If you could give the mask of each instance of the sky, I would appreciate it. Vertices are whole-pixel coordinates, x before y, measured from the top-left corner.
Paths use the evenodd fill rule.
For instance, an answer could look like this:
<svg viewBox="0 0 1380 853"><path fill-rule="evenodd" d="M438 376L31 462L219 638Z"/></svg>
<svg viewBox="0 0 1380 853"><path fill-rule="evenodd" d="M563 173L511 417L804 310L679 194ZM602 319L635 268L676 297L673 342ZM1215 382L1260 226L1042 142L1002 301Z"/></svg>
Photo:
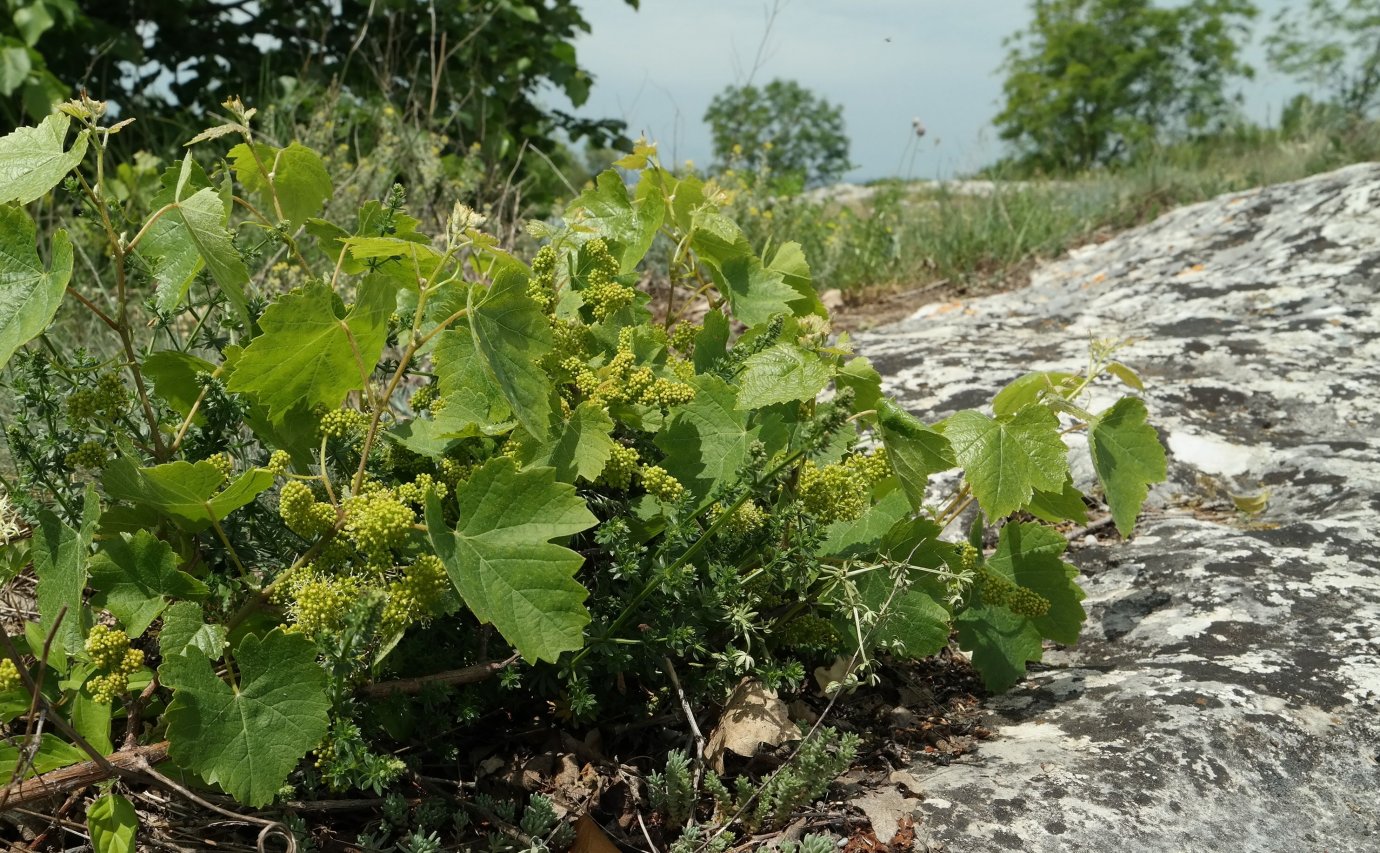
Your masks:
<svg viewBox="0 0 1380 853"><path fill-rule="evenodd" d="M580 61L597 79L582 116L623 118L635 136L641 132L659 144L663 159L709 165L713 151L702 117L712 97L728 85L743 82L758 64L752 82L764 83L776 78L793 79L843 107L855 169L845 177L855 182L879 177L944 178L974 170L997 159L1004 151L990 121L1000 108L1002 40L1029 22L1029 0L778 0L778 11L759 63L755 63L772 0L643 0L637 12L621 0L580 0L593 31L575 42ZM1268 71L1259 39L1274 13L1292 0L1257 0L1262 12L1247 58L1257 69L1257 79L1242 84L1246 114L1257 122L1273 122L1297 85ZM924 139L917 139L911 127L917 117L927 129Z"/></svg>

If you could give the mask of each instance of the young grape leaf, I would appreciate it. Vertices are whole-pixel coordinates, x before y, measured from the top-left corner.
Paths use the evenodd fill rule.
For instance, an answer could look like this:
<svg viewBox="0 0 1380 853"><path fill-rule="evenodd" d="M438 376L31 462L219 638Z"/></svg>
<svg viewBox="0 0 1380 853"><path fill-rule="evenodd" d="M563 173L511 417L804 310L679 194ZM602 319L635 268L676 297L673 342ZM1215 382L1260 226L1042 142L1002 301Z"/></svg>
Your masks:
<svg viewBox="0 0 1380 853"><path fill-rule="evenodd" d="M428 496L425 515L430 540L460 595L480 622L491 623L525 659L555 661L562 652L579 649L583 642L583 628L591 619L583 603L589 592L572 577L584 559L576 552L548 541L553 538L573 535L598 523L571 485L556 482L553 468L517 470L512 459L496 456L479 469L457 491L460 525L454 532L446 527L441 503L434 493Z"/></svg>
<svg viewBox="0 0 1380 853"><path fill-rule="evenodd" d="M814 314L827 317L827 310L819 298L812 284L811 271L800 243L794 242L786 242L780 245L765 268L768 272L780 274L784 283L794 289L800 297L792 302L796 314Z"/></svg>
<svg viewBox="0 0 1380 853"><path fill-rule="evenodd" d="M661 465L697 498L703 501L718 487L733 481L739 468L746 462L749 448L760 432L756 427L749 428L747 414L737 409L735 389L711 373L694 376L691 381L696 393L689 403L676 409L666 428L656 435L655 442L665 455Z"/></svg>
<svg viewBox="0 0 1380 853"><path fill-rule="evenodd" d="M359 236L348 238L346 245L351 257L357 261L380 260L396 260L401 274L398 280L407 282L410 289L417 290L420 281L431 279L442 260L442 255L426 243L394 236L370 237Z"/></svg>
<svg viewBox="0 0 1380 853"><path fill-rule="evenodd" d="M722 311L712 310L706 313L702 321L703 327L696 336L692 356L696 373L707 373L717 360L725 357L730 333L730 323Z"/></svg>
<svg viewBox="0 0 1380 853"><path fill-rule="evenodd" d="M615 446L611 436L615 423L600 405L591 401L584 401L578 405L567 421L554 420L551 436L544 442L524 443L518 457L525 467L549 466L556 470L557 479L563 482L574 483L577 477L591 482L597 478L608 461Z"/></svg>
<svg viewBox="0 0 1380 853"><path fill-rule="evenodd" d="M6 364L14 352L47 329L62 302L73 268L73 248L67 232L60 229L53 234L51 245L51 263L45 267L36 250L36 225L22 208L5 205L0 207L0 369Z"/></svg>
<svg viewBox="0 0 1380 853"><path fill-rule="evenodd" d="M162 628L159 633L159 651L163 658L182 654L190 648L198 650L211 661L218 660L222 654L228 637L223 626L205 624L201 605L190 601L180 601L172 604L163 614Z"/></svg>
<svg viewBox="0 0 1380 853"><path fill-rule="evenodd" d="M920 659L936 653L948 644L950 629L950 615L948 610L923 588L908 588L892 594L896 582L884 567L861 575L856 584L861 603L871 612L883 614L872 627L869 638L874 648L883 648L905 659ZM856 646L855 638L850 648Z"/></svg>
<svg viewBox="0 0 1380 853"><path fill-rule="evenodd" d="M730 304L734 318L750 327L767 322L773 315L808 313L810 305L793 286L787 283L781 272L765 268L739 227L728 217L703 207L694 214L691 246L709 268L716 285ZM802 310L797 311L795 303L803 301Z"/></svg>
<svg viewBox="0 0 1380 853"><path fill-rule="evenodd" d="M94 853L135 853L139 820L134 806L126 799L118 794L108 793L95 800L87 809L87 828Z"/></svg>
<svg viewBox="0 0 1380 853"><path fill-rule="evenodd" d="M295 407L320 404L330 409L338 407L350 391L362 389L379 358L387 335L388 319L396 305L396 285L383 277L371 276L362 281L357 301L343 319L336 314L334 293L321 282L286 293L271 304L259 320L263 332L241 354L227 385L231 391L246 393L267 407L274 422L280 424Z"/></svg>
<svg viewBox="0 0 1380 853"><path fill-rule="evenodd" d="M1061 396L1069 387L1069 383L1078 377L1073 373L1051 371L1042 371L1024 374L1011 382L996 394L993 400L994 414L1000 417L1013 414L1025 406L1038 400L1045 394L1055 394Z"/></svg>
<svg viewBox="0 0 1380 853"><path fill-rule="evenodd" d="M1048 491L1061 490L1068 473L1067 450L1060 436L1058 418L1045 406L1027 406L1012 416L994 420L974 410L959 411L944 422L943 431L951 445L958 463L963 467L974 496L989 519L1001 518L1028 504L1036 488Z"/></svg>
<svg viewBox="0 0 1380 853"><path fill-rule="evenodd" d="M205 782L217 784L242 803L256 808L271 801L302 757L326 735L328 714L331 708L325 671L317 664L317 647L301 634L287 634L279 627L261 638L253 633L244 637L235 648L236 687L218 678L209 659L193 646L182 654L164 658L159 670L160 681L175 692L164 714L171 757L181 766L198 774Z"/></svg>
<svg viewBox="0 0 1380 853"><path fill-rule="evenodd" d="M864 514L854 520L833 522L826 530L827 537L818 550L819 556L864 557L875 555L878 551L878 545L895 524L909 516L912 508L903 491L893 489L869 508Z"/></svg>
<svg viewBox="0 0 1380 853"><path fill-rule="evenodd" d="M1167 475L1165 454L1155 429L1146 423L1147 412L1143 400L1127 396L1099 415L1089 428L1089 447L1093 463L1119 533L1127 537L1132 531L1150 484L1164 481Z"/></svg>
<svg viewBox="0 0 1380 853"><path fill-rule="evenodd" d="M273 485L273 474L263 469L254 469L242 474L221 491L224 477L214 465L205 461L194 463L179 461L141 469L130 458L122 457L112 462L105 470L102 482L110 498L151 507L174 519L179 525L193 532L204 529L254 500L258 495Z"/></svg>
<svg viewBox="0 0 1380 853"><path fill-rule="evenodd" d="M70 705L70 721L75 729L90 745L103 754L108 754L113 751L113 744L110 738L113 709L112 703L108 700L101 702L96 701L84 687L74 693Z"/></svg>
<svg viewBox="0 0 1380 853"><path fill-rule="evenodd" d="M850 388L855 392L854 409L859 412L879 411L883 403L881 376L866 357L856 357L845 363L834 378L836 386Z"/></svg>
<svg viewBox="0 0 1380 853"><path fill-rule="evenodd" d="M238 179L245 189L258 194L263 202L262 212L270 216L280 208L284 220L294 229L319 212L323 204L333 193L330 177L319 154L293 141L287 148L280 149L259 143L251 150L247 142L234 146L228 154ZM264 169L272 176L272 187L265 178Z"/></svg>
<svg viewBox="0 0 1380 853"><path fill-rule="evenodd" d="M198 380L198 376L215 373L216 368L214 364L190 354L174 350L163 350L150 354L144 361L142 367L144 376L153 381L155 394L183 417L191 412L202 392L203 387ZM205 415L199 409L192 422L197 425L205 423Z"/></svg>
<svg viewBox="0 0 1380 853"><path fill-rule="evenodd" d="M110 610L131 637L142 635L168 604L169 598L197 598L205 596L208 590L204 583L177 569L177 558L170 545L147 531L140 531L132 536L118 536L105 540L90 564L91 585L96 594L92 598L93 605Z"/></svg>
<svg viewBox="0 0 1380 853"><path fill-rule="evenodd" d="M834 367L815 353L790 343L780 342L747 358L740 376L736 408L745 411L759 409L779 403L814 400L828 384L834 373Z"/></svg>
<svg viewBox="0 0 1380 853"><path fill-rule="evenodd" d="M1076 643L1086 614L1080 602L1086 595L1076 581L1077 569L1060 559L1067 546L1067 541L1059 531L1036 523L1012 523L1002 527L997 551L987 560L987 568L996 574L1037 593L1051 603L1048 612L1031 620L1041 636L1068 645Z"/></svg>
<svg viewBox="0 0 1380 853"><path fill-rule="evenodd" d="M923 505L929 476L953 468L957 463L954 452L946 435L926 426L890 399L884 399L880 401L878 424L890 467L899 480L913 508L919 510Z"/></svg>
<svg viewBox="0 0 1380 853"><path fill-rule="evenodd" d="M438 334L432 358L440 395L446 402L441 408L447 419L463 427L466 421L480 427L502 423L511 419L512 410L502 389L479 353L472 333L467 322L461 321L454 327Z"/></svg>
<svg viewBox="0 0 1380 853"><path fill-rule="evenodd" d="M966 651L988 690L994 693L1003 692L1024 677L1026 661L1039 661L1042 654L1042 642L1040 634L1032 621L998 606L984 604L962 610L955 619L960 649Z"/></svg>
<svg viewBox="0 0 1380 853"><path fill-rule="evenodd" d="M1038 518L1053 523L1069 520L1082 524L1087 522L1086 506L1083 502L1083 494L1073 486L1071 477L1065 480L1062 490L1056 491L1035 490L1029 503L1025 509Z"/></svg>
<svg viewBox="0 0 1380 853"><path fill-rule="evenodd" d="M0 139L0 204L14 203L27 204L42 196L59 184L68 173L80 163L86 153L89 131L83 130L77 134L70 149L63 149L71 118L63 113L49 114L37 127L20 127Z"/></svg>
<svg viewBox="0 0 1380 853"><path fill-rule="evenodd" d="M75 530L46 508L37 513L30 549L35 574L37 578L37 604L40 617L38 624L41 636L53 635L50 657L54 662L65 661L66 656L81 648L84 640L82 602L88 574L88 553L100 516L100 502L94 487L87 485L80 526ZM59 624L58 615L65 611Z"/></svg>
<svg viewBox="0 0 1380 853"><path fill-rule="evenodd" d="M43 732L22 777L27 778L89 760L86 752L48 732ZM22 749L28 755L29 745L23 737L0 739L0 776L7 784L14 779Z"/></svg>
<svg viewBox="0 0 1380 853"><path fill-rule="evenodd" d="M156 286L155 305L162 311L172 311L184 299L194 277L205 268L247 325L250 320L244 289L249 280L248 272L227 228L230 201L223 191L206 185L187 193L205 179L188 152L178 181L167 185L153 200L161 214L148 228L135 250L149 265Z"/></svg>
<svg viewBox="0 0 1380 853"><path fill-rule="evenodd" d="M542 358L551 348L552 342L549 322L538 306L526 294L527 275L513 268L503 268L490 287L470 290L469 319L475 350L481 355L489 373L508 401L516 418L528 432L540 440L547 439L552 390L549 377L541 365Z"/></svg>
<svg viewBox="0 0 1380 853"><path fill-rule="evenodd" d="M665 200L659 193L642 192L636 200L630 196L621 176L616 171L608 170L598 175L594 187L584 192L571 203L570 210L580 212L580 221L617 244L614 248L619 259L621 272L631 272L647 253L662 223L665 212Z"/></svg>

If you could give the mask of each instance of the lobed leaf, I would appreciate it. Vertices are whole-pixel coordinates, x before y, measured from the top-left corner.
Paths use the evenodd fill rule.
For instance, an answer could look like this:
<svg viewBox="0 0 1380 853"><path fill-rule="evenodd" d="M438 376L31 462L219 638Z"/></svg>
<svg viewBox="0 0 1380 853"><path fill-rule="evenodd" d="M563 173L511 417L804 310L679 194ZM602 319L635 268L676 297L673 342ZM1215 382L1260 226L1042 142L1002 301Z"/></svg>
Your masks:
<svg viewBox="0 0 1380 853"><path fill-rule="evenodd" d="M833 367L817 354L791 343L780 342L746 359L743 370L738 378L737 408L741 410L758 409L780 403L814 400L833 378Z"/></svg>
<svg viewBox="0 0 1380 853"><path fill-rule="evenodd" d="M20 127L0 139L0 204L16 203L27 204L46 194L63 180L84 159L90 131L79 131L70 148L64 147L71 117L57 111L46 117L37 127Z"/></svg>
<svg viewBox="0 0 1380 853"><path fill-rule="evenodd" d="M362 282L356 303L343 319L337 316L335 295L324 284L316 283L283 295L268 307L259 321L263 331L241 354L227 383L230 391L246 393L265 406L273 422L281 424L292 410L322 405L329 409L337 408L349 392L363 389L378 360L386 340L388 320L396 305L396 286L387 279L370 276Z"/></svg>
<svg viewBox="0 0 1380 853"><path fill-rule="evenodd" d="M974 496L989 519L1001 518L1026 505L1037 488L1048 491L1061 490L1068 473L1067 450L1060 436L1058 418L1045 406L1027 406L1013 415L993 419L973 410L959 411L944 423L943 431L950 443L958 463L963 467Z"/></svg>
<svg viewBox="0 0 1380 853"><path fill-rule="evenodd" d="M105 468L102 483L111 498L150 507L170 517L181 526L194 532L206 528L254 500L258 495L273 485L273 475L266 470L256 469L243 473L223 489L224 477L216 467L205 461L194 463L179 461L141 469L128 457L117 459Z"/></svg>
<svg viewBox="0 0 1380 853"><path fill-rule="evenodd" d="M242 803L256 808L271 801L295 766L326 734L329 709L326 672L318 665L316 646L305 637L276 628L263 637L249 633L235 647L236 686L231 686L217 676L207 656L194 646L188 646L183 654L165 657L158 671L162 683L173 690L173 698L164 714L171 758L209 783L217 784Z"/></svg>
<svg viewBox="0 0 1380 853"><path fill-rule="evenodd" d="M1146 423L1147 411L1143 401L1134 397L1125 397L1098 416L1089 426L1089 447L1093 463L1119 533L1127 537L1134 528L1136 519L1148 494L1148 485L1166 480L1167 466L1165 453L1154 428Z"/></svg>
<svg viewBox="0 0 1380 853"><path fill-rule="evenodd" d="M0 208L0 369L6 364L14 352L47 329L61 304L73 270L73 250L66 230L57 230L52 238L50 263L45 266L37 252L35 223L22 208L3 204Z"/></svg>
<svg viewBox="0 0 1380 853"><path fill-rule="evenodd" d="M589 592L572 577L584 559L577 553L548 540L578 533L598 523L571 485L556 482L553 468L517 470L511 458L493 457L458 489L459 527L452 531L446 526L441 501L432 493L428 498L425 512L429 538L462 599L481 622L491 623L527 661L555 661L562 652L576 650L583 645L583 628L591 619L583 603Z"/></svg>
<svg viewBox="0 0 1380 853"><path fill-rule="evenodd" d="M144 529L132 535L122 535L105 540L90 564L91 586L95 593L92 599L93 605L107 609L115 616L131 637L141 636L169 604L169 599L201 598L208 593L206 584L177 569L178 559L171 546Z"/></svg>

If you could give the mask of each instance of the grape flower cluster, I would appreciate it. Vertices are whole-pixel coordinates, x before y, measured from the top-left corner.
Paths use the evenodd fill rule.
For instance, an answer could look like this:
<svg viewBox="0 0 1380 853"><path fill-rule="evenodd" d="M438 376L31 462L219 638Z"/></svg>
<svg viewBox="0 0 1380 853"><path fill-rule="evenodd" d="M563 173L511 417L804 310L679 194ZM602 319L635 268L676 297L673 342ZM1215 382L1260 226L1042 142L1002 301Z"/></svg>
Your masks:
<svg viewBox="0 0 1380 853"><path fill-rule="evenodd" d="M110 702L128 690L129 676L143 665L144 653L140 650L131 648L129 638L123 631L111 628L103 624L97 624L91 630L85 642L85 651L98 672L86 681L86 688L96 702L104 704Z"/></svg>

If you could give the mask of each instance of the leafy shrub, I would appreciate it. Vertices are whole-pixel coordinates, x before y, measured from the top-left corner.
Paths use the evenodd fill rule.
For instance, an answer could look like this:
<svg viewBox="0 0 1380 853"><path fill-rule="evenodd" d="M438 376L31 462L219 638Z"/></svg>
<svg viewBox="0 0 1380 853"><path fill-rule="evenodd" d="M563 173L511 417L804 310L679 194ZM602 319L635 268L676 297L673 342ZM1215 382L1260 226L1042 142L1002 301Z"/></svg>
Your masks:
<svg viewBox="0 0 1380 853"><path fill-rule="evenodd" d="M184 161L162 172L144 210L118 199L103 104L83 99L0 141L0 171L19 176L0 189L0 356L15 406L4 431L10 457L4 567L34 567L38 618L7 646L0 701L7 723L37 705L50 724L40 740L8 752L1 773L45 772L115 746L162 758L251 806L327 790L385 790L412 762L445 752L421 721L448 717L462 726L492 708L536 699L570 719L594 719L645 695L648 705L677 701L662 675L673 660L690 699L719 698L744 675L778 686L801 683L807 666L849 656L853 679L867 676L875 652L921 658L945 647L953 627L993 690L1013 684L1047 638L1074 643L1084 616L1075 570L1060 559L1064 535L1030 518L1083 520L1085 503L1071 484L1062 432L1085 428L1117 528L1128 534L1150 483L1164 477L1164 457L1138 397L1089 413L1076 401L1104 373L1137 382L1107 351L1095 350L1088 372L1026 375L996 397L993 416L970 410L926 426L883 396L878 372L832 335L799 245L785 241L761 258L721 207L717 187L664 170L645 144L616 165L641 174L632 188L610 171L570 206L564 225L531 225L543 245L528 263L500 249L477 213L457 203L440 234L422 234L399 186L335 222L317 216L335 189L320 156L304 145L270 146L253 132L254 111L228 100L229 120L197 135ZM677 246L668 275L696 285L711 305L701 324L652 320L638 270L658 233ZM94 314L109 338L85 351L58 339L70 310ZM28 205L62 186L49 215L66 221L42 246ZM975 501L981 512L970 544L940 537ZM941 504L927 497L932 476L959 467L965 478ZM982 551L983 521L1001 528L995 552ZM290 281L269 276L280 252L294 271ZM412 744L405 765L393 755L399 739ZM432 843L424 821L408 845Z"/></svg>

